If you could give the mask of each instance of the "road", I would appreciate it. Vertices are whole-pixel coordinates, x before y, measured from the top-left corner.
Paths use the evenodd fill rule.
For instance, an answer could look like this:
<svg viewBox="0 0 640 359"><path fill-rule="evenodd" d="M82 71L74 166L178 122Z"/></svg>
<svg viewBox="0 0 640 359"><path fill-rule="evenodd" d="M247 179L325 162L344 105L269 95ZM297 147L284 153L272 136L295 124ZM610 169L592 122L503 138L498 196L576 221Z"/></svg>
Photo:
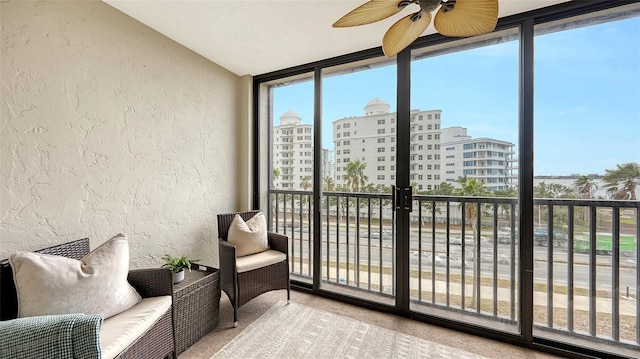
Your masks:
<svg viewBox="0 0 640 359"><path fill-rule="evenodd" d="M553 281L555 285L567 285L569 275L573 274L574 287L589 288L589 255L580 253L574 254L574 264L572 274L567 267L567 248L553 247ZM371 255L370 260L372 265L378 266L382 257L382 266L391 268L394 261L394 242L391 235L383 234L381 241L377 232L371 240ZM347 259L346 232L342 228L338 236L335 228L331 228L329 232L329 261L339 261L344 264ZM633 259L628 257L621 257L620 276L620 289L624 294L628 286L630 293L636 293L636 272L637 265ZM598 255L596 263L596 290L611 290L612 275L611 256ZM534 246L534 281L541 283L547 283L548 279L547 273L548 267L547 257L549 248ZM356 239L354 234L350 232L349 243L349 262L354 264L356 241L359 245L360 257L360 265L369 263L369 238ZM291 255L300 256L300 247L302 247L302 258L308 258L308 233L303 232L301 238L299 230L292 234L289 228L288 234L293 243ZM481 264L481 273L487 277L493 277L493 242L489 241L480 244L482 252L487 254ZM470 276L473 272L473 260L472 253L474 246L469 242L465 246L466 268L464 272ZM446 236L437 234L435 243L436 253L442 253L444 260L447 246ZM497 243L497 258L511 258L511 244ZM511 264L497 264L498 278L507 279L511 278ZM421 248L424 252L431 253L432 247L432 238L431 234L422 236ZM410 239L411 253L417 253L419 240L415 232ZM456 253L460 256L461 246L449 244L450 253ZM446 267L436 266L436 273L446 273ZM450 273L460 273L460 268L450 267ZM430 271L433 267L429 264L423 264L423 270ZM326 250L326 240L321 249ZM336 238L340 239L340 246L337 245ZM366 236L367 232L363 232L360 237ZM417 265L413 265L411 269L417 269ZM517 246L515 248L517 256Z"/></svg>

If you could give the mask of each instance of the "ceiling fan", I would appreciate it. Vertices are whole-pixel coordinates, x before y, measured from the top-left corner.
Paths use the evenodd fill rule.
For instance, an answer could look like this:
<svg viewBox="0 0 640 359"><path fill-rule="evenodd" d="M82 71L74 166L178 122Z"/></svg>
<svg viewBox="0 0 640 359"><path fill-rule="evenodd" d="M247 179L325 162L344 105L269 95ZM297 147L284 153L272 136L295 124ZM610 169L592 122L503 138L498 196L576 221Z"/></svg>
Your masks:
<svg viewBox="0 0 640 359"><path fill-rule="evenodd" d="M468 37L492 32L496 26L498 18L498 0L370 0L351 11L334 23L332 27L350 27L368 24L382 20L396 14L411 4L419 5L419 11L402 18L390 27L383 38L383 51L387 57L392 57L408 46L424 32L432 20L432 12L439 8L434 18L434 27L442 35L453 37Z"/></svg>

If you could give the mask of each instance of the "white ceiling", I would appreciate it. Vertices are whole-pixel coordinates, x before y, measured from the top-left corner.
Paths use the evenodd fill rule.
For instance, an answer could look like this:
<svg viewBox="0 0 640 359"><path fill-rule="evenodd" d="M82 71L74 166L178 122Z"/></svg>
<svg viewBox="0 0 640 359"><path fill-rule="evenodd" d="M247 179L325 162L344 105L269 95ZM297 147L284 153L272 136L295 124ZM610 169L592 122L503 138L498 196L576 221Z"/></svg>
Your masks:
<svg viewBox="0 0 640 359"><path fill-rule="evenodd" d="M377 23L351 28L332 29L332 23L354 8L365 2L364 0L151 0L102 0L107 3L188 48L238 75L256 75L380 46L381 40L387 29L402 16L416 11L417 6L413 5L394 16ZM564 2L569 0L499 0L500 9L499 16L504 17ZM430 26L424 35L432 34L436 31Z"/></svg>

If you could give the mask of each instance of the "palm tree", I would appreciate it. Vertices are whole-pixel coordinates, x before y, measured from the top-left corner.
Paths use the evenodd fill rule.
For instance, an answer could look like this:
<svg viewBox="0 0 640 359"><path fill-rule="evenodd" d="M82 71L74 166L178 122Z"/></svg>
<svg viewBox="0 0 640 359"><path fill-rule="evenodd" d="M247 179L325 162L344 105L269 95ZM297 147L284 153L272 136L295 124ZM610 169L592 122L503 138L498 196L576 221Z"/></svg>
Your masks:
<svg viewBox="0 0 640 359"><path fill-rule="evenodd" d="M574 186L576 190L578 197L582 199L593 199L595 191L598 187L593 180L587 176L583 175L574 181Z"/></svg>
<svg viewBox="0 0 640 359"><path fill-rule="evenodd" d="M593 180L587 176L583 175L574 181L574 185L576 193L578 198L585 199L590 199L594 198L595 191L598 187ZM589 212L589 208L585 206L581 210L581 216L583 221L586 221Z"/></svg>
<svg viewBox="0 0 640 359"><path fill-rule="evenodd" d="M301 180L301 181L300 185L303 190L306 191L310 189L312 187L311 178L310 176L304 176Z"/></svg>
<svg viewBox="0 0 640 359"><path fill-rule="evenodd" d="M438 189L432 190L432 194L437 195L450 195L454 194L455 190L454 186L447 182L442 182L439 187Z"/></svg>
<svg viewBox="0 0 640 359"><path fill-rule="evenodd" d="M365 185L360 188L360 191L364 193L378 193L379 191L378 192L379 187L372 183L366 183Z"/></svg>
<svg viewBox="0 0 640 359"><path fill-rule="evenodd" d="M533 188L534 192L534 198L539 199L570 198L576 198L575 190L571 187L556 183L546 184L544 181ZM568 216L568 208L565 206L557 206L554 211L553 218L555 225L560 227L566 224ZM549 221L548 212L549 205L545 204L537 204L537 226L540 227L547 221Z"/></svg>
<svg viewBox="0 0 640 359"><path fill-rule="evenodd" d="M547 184L543 181L538 185L534 187L534 198L574 198L573 190L569 187L561 184L555 183Z"/></svg>
<svg viewBox="0 0 640 359"><path fill-rule="evenodd" d="M310 176L305 176L301 178L300 186L303 191L307 191L312 187L311 178ZM300 205L304 213L307 213L307 204L310 204L310 199L311 198L306 195L301 193L299 196ZM300 218L300 222L302 223L302 218Z"/></svg>
<svg viewBox="0 0 640 359"><path fill-rule="evenodd" d="M496 197L510 198L514 198L518 196L518 191L513 186L508 188L494 191L493 194ZM500 213L505 216L508 223L511 223L511 209L512 205L508 203L500 203L499 206Z"/></svg>
<svg viewBox="0 0 640 359"><path fill-rule="evenodd" d="M461 177L457 181L461 187L456 189L454 193L459 196L466 197L472 197L486 196L490 193L485 186L474 178ZM475 225L479 213L478 208L478 204L471 202L465 203L465 222L470 224L475 236L476 230Z"/></svg>
<svg viewBox="0 0 640 359"><path fill-rule="evenodd" d="M508 188L494 191L493 194L496 197L500 197L513 198L518 196L518 192L516 188L512 187Z"/></svg>
<svg viewBox="0 0 640 359"><path fill-rule="evenodd" d="M455 187L449 183L445 182L441 182L437 189L429 190L426 191L425 194L430 195L436 195L449 196L454 194ZM430 202L425 200L424 205L424 209L428 212L432 211L435 204L435 212L439 214L441 211L440 209L445 202L438 201ZM424 224L428 223L427 220L431 220L431 216L423 216L423 222Z"/></svg>
<svg viewBox="0 0 640 359"><path fill-rule="evenodd" d="M412 180L410 184L412 191L412 195L419 195L418 186L417 182L413 181Z"/></svg>
<svg viewBox="0 0 640 359"><path fill-rule="evenodd" d="M280 170L277 168L273 168L272 173L273 187L276 188L277 188L277 181L281 174Z"/></svg>
<svg viewBox="0 0 640 359"><path fill-rule="evenodd" d="M272 171L272 185L273 189L277 189L277 181L281 174L280 170L277 168L273 168ZM272 213L277 213L278 202L281 201L280 195L276 193L274 199L271 204L273 208L272 209Z"/></svg>
<svg viewBox="0 0 640 359"><path fill-rule="evenodd" d="M330 192L335 190L335 183L332 177L326 176L322 178L323 184L323 191L328 191Z"/></svg>
<svg viewBox="0 0 640 359"><path fill-rule="evenodd" d="M480 214L480 203L466 202L464 206L465 214L465 223L470 223L474 237L476 252L473 258L478 258L474 262L473 270L475 279L479 274L480 276L479 243L480 239L478 234L477 219ZM483 184L479 182L474 178L461 177L456 181L461 186L455 190L455 194L459 196L468 197L472 196L477 197L482 196L486 196L490 193ZM472 297L471 308L476 308L476 301L478 289L476 286L476 282L474 281L472 293ZM463 237L462 244L464 245L465 242Z"/></svg>
<svg viewBox="0 0 640 359"><path fill-rule="evenodd" d="M604 178L603 176L604 187L606 188L612 199L626 200L630 200L634 201L637 200L636 193L636 188L640 183L640 164L633 162L631 163L627 163L620 165L616 165L618 169L612 170L607 169Z"/></svg>
<svg viewBox="0 0 640 359"><path fill-rule="evenodd" d="M322 198L322 207L321 211L326 214L328 220L330 209L329 211L330 206L331 208L336 204L337 198L333 196L329 196L323 195ZM339 190L334 181L332 177L328 176L324 176L322 179L322 192L330 192L339 191Z"/></svg>
<svg viewBox="0 0 640 359"><path fill-rule="evenodd" d="M347 186L351 192L359 192L361 188L365 186L368 178L364 173L367 164L358 160L354 161L350 161L345 167L346 173L345 177Z"/></svg>

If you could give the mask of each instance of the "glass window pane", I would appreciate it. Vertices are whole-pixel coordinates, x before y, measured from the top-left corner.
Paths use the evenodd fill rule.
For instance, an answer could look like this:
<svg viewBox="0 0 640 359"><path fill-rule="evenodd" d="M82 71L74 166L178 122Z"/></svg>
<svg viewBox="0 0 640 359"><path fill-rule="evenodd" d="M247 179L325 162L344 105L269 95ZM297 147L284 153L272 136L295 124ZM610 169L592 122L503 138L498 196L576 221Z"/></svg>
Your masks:
<svg viewBox="0 0 640 359"><path fill-rule="evenodd" d="M640 173L640 17L629 17L633 12L621 12L616 14L602 13L592 18L545 25L537 28L535 43L535 117L534 230L535 288L534 305L535 335L558 339L558 333L564 333L568 342L626 354L638 351L625 351L623 343L638 342L637 266L638 200Z"/></svg>
<svg viewBox="0 0 640 359"><path fill-rule="evenodd" d="M393 153L395 143L396 71L395 62L385 58L324 69L322 75L323 103L322 110L323 150L333 154L334 163L333 172L323 174L322 216L323 220L322 257L322 288L328 290L389 304L395 303L394 292L394 267L393 214L390 203L390 188L393 183L395 159Z"/></svg>
<svg viewBox="0 0 640 359"><path fill-rule="evenodd" d="M414 209L411 222L410 259L411 310L477 323L514 332L517 328L517 237L515 231L517 227L517 164L515 156L518 137L519 89L519 50L518 31L515 29L415 52L411 72L411 179L414 190ZM433 195L453 196L445 200Z"/></svg>
<svg viewBox="0 0 640 359"><path fill-rule="evenodd" d="M312 226L312 195L314 164L314 125L314 85L312 73L294 78L284 79L268 85L270 109L271 139L270 138L269 201L271 212L271 222L273 230L289 236L289 259L291 276L297 280L312 282Z"/></svg>

